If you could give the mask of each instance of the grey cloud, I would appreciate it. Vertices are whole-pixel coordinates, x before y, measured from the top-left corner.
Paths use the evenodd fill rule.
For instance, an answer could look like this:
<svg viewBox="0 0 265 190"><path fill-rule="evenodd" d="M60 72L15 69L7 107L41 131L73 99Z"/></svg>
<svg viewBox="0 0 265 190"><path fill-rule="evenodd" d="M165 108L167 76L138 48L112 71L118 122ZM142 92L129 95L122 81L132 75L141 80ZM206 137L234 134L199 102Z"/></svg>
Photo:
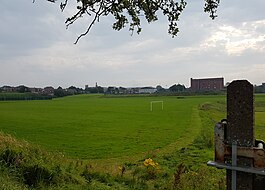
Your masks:
<svg viewBox="0 0 265 190"><path fill-rule="evenodd" d="M31 55L32 49L48 47L60 38L62 30L57 27L59 23L53 23L48 21L49 16L53 16L55 10L45 4L38 2L42 5L35 3L18 1L15 3L11 3L4 0L0 8L0 12L1 18L0 22L1 28L0 32L1 40L0 42L1 46L0 57L5 58L14 57L24 55Z"/></svg>
<svg viewBox="0 0 265 190"><path fill-rule="evenodd" d="M65 30L64 20L71 11L64 13L60 12L57 4L53 5L40 0L35 3L18 1L14 3L8 0L3 0L0 10L0 23L1 27L0 34L0 83L11 84L23 84L33 86L41 86L52 85L56 87L60 85L66 87L72 85L77 85L81 87L86 84L93 85L97 82L101 85L121 85L125 86L142 85L169 85L180 82L189 87L189 77L208 77L223 76L230 80L233 76L242 77L246 76L250 79L259 83L262 77L259 71L259 79L253 73L264 66L264 40L256 43L258 50L250 47L243 50L240 55L229 55L226 50L226 43L231 39L215 41L210 48L202 45L224 25L240 28L245 21L249 26L255 21L265 19L263 10L264 2L260 0L255 2L245 1L221 1L221 5L218 10L218 18L212 21L207 14L203 12L203 1L197 1L189 0L189 4L183 14L179 23L180 31L179 36L173 39L167 34L167 24L163 18L152 24L143 23L143 32L139 35L135 34L131 37L128 28L118 32L111 29L113 19L108 17L104 18L92 28L91 32L76 45L72 45L77 36L85 30L89 19L85 18ZM250 26L244 31L254 38L264 33L264 23L253 29L249 30Z"/></svg>
<svg viewBox="0 0 265 190"><path fill-rule="evenodd" d="M265 15L264 9L265 5L265 1L261 0L250 1L234 0L232 1L221 1L221 4L218 11L219 19L223 20L228 23L233 23L233 24L256 20L264 19Z"/></svg>

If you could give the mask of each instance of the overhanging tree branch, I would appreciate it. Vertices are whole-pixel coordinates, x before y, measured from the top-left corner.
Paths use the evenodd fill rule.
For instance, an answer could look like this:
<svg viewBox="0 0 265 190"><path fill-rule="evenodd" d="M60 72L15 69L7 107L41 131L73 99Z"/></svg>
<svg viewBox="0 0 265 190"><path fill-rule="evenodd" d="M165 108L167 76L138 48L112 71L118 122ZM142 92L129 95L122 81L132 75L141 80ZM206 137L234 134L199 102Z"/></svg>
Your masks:
<svg viewBox="0 0 265 190"><path fill-rule="evenodd" d="M114 17L115 21L112 26L114 30L120 30L129 25L129 30L133 33L136 28L138 34L142 31L141 23L144 18L148 23L158 20L158 12L162 12L168 21L168 33L173 37L177 36L178 32L179 32L178 23L181 14L184 10L187 4L186 0L77 0L77 12L72 16L66 19L65 23L66 23L67 28L71 25L77 20L85 16L93 17L92 21L88 25L87 30L79 36L75 42L76 45L80 39L84 36L88 34L95 22L100 20L100 17L112 15ZM211 19L215 19L217 16L216 12L218 7L220 3L220 0L205 0L204 12L209 13ZM68 4L68 0L61 0L60 7L63 12ZM46 0L54 3L57 0Z"/></svg>
<svg viewBox="0 0 265 190"><path fill-rule="evenodd" d="M80 35L79 35L74 44L77 44L80 38L88 34L91 28L94 24L96 21L97 20L99 21L100 16L103 14L102 8L103 6L103 2L99 5L101 6L99 7L97 12L95 12L95 14L94 18L91 22L89 26L86 31L87 32L85 32ZM72 21L71 24L73 23Z"/></svg>

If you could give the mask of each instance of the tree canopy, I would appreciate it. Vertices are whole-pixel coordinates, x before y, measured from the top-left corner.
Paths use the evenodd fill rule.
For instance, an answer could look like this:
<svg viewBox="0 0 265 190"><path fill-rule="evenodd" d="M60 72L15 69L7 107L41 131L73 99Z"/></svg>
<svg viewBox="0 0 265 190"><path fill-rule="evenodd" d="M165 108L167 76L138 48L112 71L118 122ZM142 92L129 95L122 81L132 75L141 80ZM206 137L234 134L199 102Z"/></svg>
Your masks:
<svg viewBox="0 0 265 190"><path fill-rule="evenodd" d="M182 92L186 90L186 87L184 85L178 84L177 85L176 84L172 85L169 89L170 91L175 92Z"/></svg>
<svg viewBox="0 0 265 190"><path fill-rule="evenodd" d="M79 36L76 40L75 45L79 40L80 38L88 34L93 25L97 22L99 22L101 17L112 15L115 20L112 26L114 30L120 30L128 26L133 35L134 30L139 34L142 30L141 23L143 18L149 23L153 22L158 20L158 13L160 12L167 18L168 24L168 32L173 38L179 33L178 23L181 14L185 8L187 4L187 0L76 0L76 13L70 17L66 19L65 23L67 27L74 23L77 20L85 16L89 16L93 19L88 23L87 30ZM205 4L204 8L204 12L209 13L210 18L214 19L217 17L216 12L220 2L220 0L204 0ZM47 0L47 1L55 3L56 1L60 1L60 7L63 12L68 4L68 0Z"/></svg>

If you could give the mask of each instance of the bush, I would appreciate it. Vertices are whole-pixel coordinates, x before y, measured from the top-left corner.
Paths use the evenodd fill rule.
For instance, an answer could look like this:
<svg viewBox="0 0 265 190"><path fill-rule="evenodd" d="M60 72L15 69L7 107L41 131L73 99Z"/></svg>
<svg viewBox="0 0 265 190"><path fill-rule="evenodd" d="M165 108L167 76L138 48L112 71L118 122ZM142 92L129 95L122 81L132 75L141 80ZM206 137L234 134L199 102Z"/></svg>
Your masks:
<svg viewBox="0 0 265 190"><path fill-rule="evenodd" d="M18 152L12 149L8 148L7 148L1 152L0 157L0 162L1 162L8 166L8 167L13 166L19 166L21 163L23 159L23 157L22 152Z"/></svg>
<svg viewBox="0 0 265 190"><path fill-rule="evenodd" d="M53 177L54 177L53 173L46 168L43 167L38 165L33 165L35 166L30 166L23 168L23 171L22 171L25 182L24 183L30 186L34 186L35 187L41 184L50 185L53 181Z"/></svg>

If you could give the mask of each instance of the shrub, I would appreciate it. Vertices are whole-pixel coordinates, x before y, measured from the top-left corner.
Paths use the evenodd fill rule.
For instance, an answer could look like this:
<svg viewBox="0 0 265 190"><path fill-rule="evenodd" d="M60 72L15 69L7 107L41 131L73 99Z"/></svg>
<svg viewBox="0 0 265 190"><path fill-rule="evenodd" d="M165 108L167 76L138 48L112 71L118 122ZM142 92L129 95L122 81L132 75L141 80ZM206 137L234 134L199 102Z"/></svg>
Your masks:
<svg viewBox="0 0 265 190"><path fill-rule="evenodd" d="M30 166L23 168L23 176L26 184L30 186L34 186L35 187L39 185L40 184L50 185L53 180L53 176L54 176L52 172L46 168L43 167L38 165L33 165L35 166Z"/></svg>
<svg viewBox="0 0 265 190"><path fill-rule="evenodd" d="M8 148L7 148L3 150L0 155L0 162L1 162L7 165L8 166L17 166L21 164L19 163L21 163L23 159L23 155L22 152L18 152L12 149Z"/></svg>

